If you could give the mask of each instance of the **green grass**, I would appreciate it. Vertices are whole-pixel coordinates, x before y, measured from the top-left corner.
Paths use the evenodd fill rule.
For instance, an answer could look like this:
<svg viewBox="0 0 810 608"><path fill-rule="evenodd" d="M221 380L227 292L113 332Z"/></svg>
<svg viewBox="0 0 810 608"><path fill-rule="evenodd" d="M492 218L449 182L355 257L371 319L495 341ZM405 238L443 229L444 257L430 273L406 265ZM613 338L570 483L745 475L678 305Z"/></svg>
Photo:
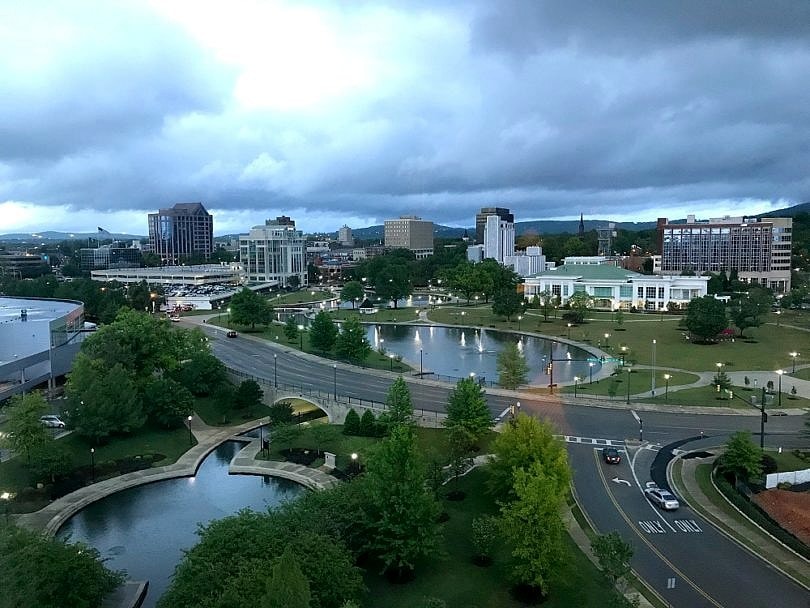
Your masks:
<svg viewBox="0 0 810 608"><path fill-rule="evenodd" d="M792 451L787 450L783 450L781 454L774 450L766 450L767 454L774 458L777 464L779 472L795 471L810 468L810 462L797 457Z"/></svg>
<svg viewBox="0 0 810 608"><path fill-rule="evenodd" d="M656 362L658 366L696 371L714 370L717 362L724 362L728 371L743 370L771 370L788 367L792 360L788 353L793 351L810 353L810 333L798 331L785 326L785 314L779 327L775 325L775 315L768 317L769 325L746 329L746 339L751 338L752 342L738 339L709 345L692 344L684 339L685 330L678 328L681 317L676 315L642 314L625 313L623 325L619 329L608 313L588 312L592 320L570 329L570 339L602 347L605 333L611 334L605 350L617 357L621 354L621 346L626 346L627 360L646 365L652 364L652 339L656 340ZM429 319L446 324L477 325L499 329L518 329L517 319L508 322L493 315L489 306L440 308L429 312ZM542 333L554 337L569 337L569 328L563 319L550 317L548 322L543 322L543 316L536 310L526 311L520 325L522 330Z"/></svg>
<svg viewBox="0 0 810 608"><path fill-rule="evenodd" d="M243 410L239 410L231 408L226 409L222 408L221 404L213 397L198 397L195 400L194 412L209 426L225 426L239 424L246 421L255 420L264 416L268 415L268 407L262 404L258 404Z"/></svg>
<svg viewBox="0 0 810 608"><path fill-rule="evenodd" d="M412 308L406 308L390 309L384 308L373 314L362 314L358 311L350 309L340 309L329 311L334 320L343 320L352 317L358 318L361 323L390 322L395 322L402 323L415 321L419 319L419 311L422 309Z"/></svg>
<svg viewBox="0 0 810 608"><path fill-rule="evenodd" d="M810 380L810 368L805 368L803 369L798 369L795 373L791 373L789 377L793 377L805 380Z"/></svg>
<svg viewBox="0 0 810 608"><path fill-rule="evenodd" d="M269 303L274 307L315 302L319 302L332 299L338 296L330 291L324 291L308 289L303 289L295 292L281 294L281 295L268 299Z"/></svg>
<svg viewBox="0 0 810 608"><path fill-rule="evenodd" d="M732 386L734 397L730 400L726 398L720 399L715 386L712 385L670 392L666 401L663 394L658 394L654 399L645 397L643 401L651 401L659 403L669 403L679 405L693 405L713 407L728 407L744 409L759 409L750 405L750 399L752 395L761 396L761 391L748 391L739 386ZM789 398L789 395L783 393L781 409L810 407L810 400L803 398ZM766 410L780 409L778 402L778 396L774 396L774 401L766 406Z"/></svg>
<svg viewBox="0 0 810 608"><path fill-rule="evenodd" d="M576 392L583 397L591 395L607 396L612 382L616 383L616 400L626 397L628 375L625 371L613 376L589 383L587 375L579 384ZM671 377L669 381L670 387L677 385L690 384L698 380L699 376L693 374L656 369L656 392L665 393L665 381L664 374L668 373ZM630 371L630 395L649 391L651 386L652 369ZM567 386L562 388L562 392L574 393L574 386ZM670 392L670 397L675 393Z"/></svg>
<svg viewBox="0 0 810 608"><path fill-rule="evenodd" d="M443 500L442 507L449 515L449 520L443 524L444 533L443 550L446 557L424 560L418 565L415 580L405 585L393 585L372 571L366 574L366 583L369 589L367 606L385 606L389 608L411 608L422 605L426 597L434 597L444 600L448 607L475 606L479 608L516 608L524 606L510 596L510 555L507 547L501 546L496 550L493 565L487 568L477 567L470 561L474 552L470 540L471 521L477 516L497 513L497 506L493 497L485 491L486 471L478 468L468 475L445 486L445 491L457 489L466 492L466 499L456 502ZM611 593L610 585L567 535L565 541L569 558L552 581L550 597L542 606L550 608L604 606L607 595Z"/></svg>
<svg viewBox="0 0 810 608"><path fill-rule="evenodd" d="M145 428L132 435L112 437L105 445L94 445L74 433L56 440L67 449L75 470L82 471L85 477L89 477L91 460L91 447L95 450L94 455L97 479L113 476L118 473L113 461L157 454L164 456L153 462L151 466L162 466L174 463L184 453L190 448L189 435L186 428L169 430ZM25 455L19 455L0 464L0 489L20 494L23 489L35 487L38 481L48 481L35 478L28 470ZM18 496L13 508L17 512L28 512L36 510L48 503L41 493L31 495L29 499Z"/></svg>

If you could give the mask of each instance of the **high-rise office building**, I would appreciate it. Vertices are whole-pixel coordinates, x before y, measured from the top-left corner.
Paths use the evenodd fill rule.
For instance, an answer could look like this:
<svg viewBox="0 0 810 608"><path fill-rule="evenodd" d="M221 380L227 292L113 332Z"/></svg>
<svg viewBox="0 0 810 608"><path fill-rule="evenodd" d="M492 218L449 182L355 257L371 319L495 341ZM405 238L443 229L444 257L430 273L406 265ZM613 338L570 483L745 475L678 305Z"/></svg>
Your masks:
<svg viewBox="0 0 810 608"><path fill-rule="evenodd" d="M338 240L341 246L348 247L354 247L354 239L352 233L352 229L346 225L344 225L339 229L338 234Z"/></svg>
<svg viewBox="0 0 810 608"><path fill-rule="evenodd" d="M295 228L295 222L283 216L272 220L267 220L264 225L253 227L247 235L240 235L240 258L247 280L254 283L263 283L276 282L281 287L294 287L307 285L307 268L305 262L305 251L303 233Z"/></svg>
<svg viewBox="0 0 810 608"><path fill-rule="evenodd" d="M433 239L434 227L433 222L422 219L416 216L400 216L399 219L384 221L385 246L392 248L405 248L411 250L418 260L433 255Z"/></svg>
<svg viewBox="0 0 810 608"><path fill-rule="evenodd" d="M148 214L148 222L150 245L153 252L159 256L164 263L175 264L179 262L181 257L190 256L198 254L208 258L214 251L213 226L213 219L200 202L195 203L179 203L168 209L161 209L156 213Z"/></svg>
<svg viewBox="0 0 810 608"><path fill-rule="evenodd" d="M740 280L767 287L778 293L790 291L791 271L792 218L756 218L734 217L713 218L706 221L696 221L694 215L690 215L685 223L670 224L666 218L658 218L659 249L661 253L661 274L679 274L687 269L698 274L705 272L736 271Z"/></svg>
<svg viewBox="0 0 810 608"><path fill-rule="evenodd" d="M485 222L483 238L483 244L484 248L483 255L484 258L492 258L502 264L506 263L506 258L514 256L515 250L515 230L513 221L508 221L503 219L497 215L488 215ZM513 217L510 213L508 217Z"/></svg>
<svg viewBox="0 0 810 608"><path fill-rule="evenodd" d="M502 220L509 223L514 223L514 216L508 208L486 207L481 209L480 211L476 216L476 244L484 244L484 230L488 216L498 216Z"/></svg>

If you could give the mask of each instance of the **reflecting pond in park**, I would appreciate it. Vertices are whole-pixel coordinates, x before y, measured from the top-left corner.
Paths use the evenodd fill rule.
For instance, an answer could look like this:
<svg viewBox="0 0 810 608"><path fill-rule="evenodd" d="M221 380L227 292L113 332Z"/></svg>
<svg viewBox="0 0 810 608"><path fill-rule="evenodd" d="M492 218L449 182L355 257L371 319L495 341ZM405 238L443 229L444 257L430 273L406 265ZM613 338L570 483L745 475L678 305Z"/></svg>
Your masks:
<svg viewBox="0 0 810 608"><path fill-rule="evenodd" d="M307 490L298 484L284 479L266 476L228 475L228 466L232 458L244 445L231 440L214 450L201 465L195 476L157 482L122 491L90 505L72 517L58 532L58 537L83 542L98 549L109 568L126 570L132 580L149 580L149 591L143 607L153 607L167 587L175 567L182 557L182 552L197 543L196 525L225 517L245 508L261 511L296 497Z"/></svg>
<svg viewBox="0 0 810 608"><path fill-rule="evenodd" d="M375 350L383 347L389 354L400 355L418 372L420 364L420 350L423 370L438 375L458 378L467 376L471 373L488 383L498 382L497 357L507 342L516 342L526 359L529 369L528 380L531 385L548 385L550 380L548 368L550 357L553 361L553 379L555 383L572 382L575 375L586 382L600 370L601 364L583 349L564 343L531 336L485 329L427 326L399 325L368 325L367 338Z"/></svg>

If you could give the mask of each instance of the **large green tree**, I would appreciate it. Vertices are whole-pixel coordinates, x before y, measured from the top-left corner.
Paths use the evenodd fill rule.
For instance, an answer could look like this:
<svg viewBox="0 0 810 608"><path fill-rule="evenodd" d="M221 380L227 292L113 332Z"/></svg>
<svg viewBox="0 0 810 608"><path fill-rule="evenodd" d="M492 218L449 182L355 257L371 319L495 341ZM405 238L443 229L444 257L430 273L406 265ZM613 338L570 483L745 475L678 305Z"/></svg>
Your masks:
<svg viewBox="0 0 810 608"><path fill-rule="evenodd" d="M501 513L504 535L512 547L513 563L513 576L517 582L537 588L545 596L549 591L549 582L557 573L565 558L566 548L564 541L565 525L561 515L568 487L560 488L557 476L539 461L534 461L527 466L515 469L513 487L514 500L501 506Z"/></svg>
<svg viewBox="0 0 810 608"><path fill-rule="evenodd" d="M362 283L359 281L349 281L344 284L340 295L341 301L352 303L352 308L355 308L356 302L364 297L364 291Z"/></svg>
<svg viewBox="0 0 810 608"><path fill-rule="evenodd" d="M336 353L338 357L357 363L364 361L368 356L371 351L371 347L366 335L366 331L360 323L355 317L350 317L343 322L338 336L336 340Z"/></svg>
<svg viewBox="0 0 810 608"><path fill-rule="evenodd" d="M512 316L522 311L524 300L522 296L514 288L508 287L504 287L497 290L494 295L492 306L493 315L506 317L508 322Z"/></svg>
<svg viewBox="0 0 810 608"><path fill-rule="evenodd" d="M13 451L19 454L25 454L28 464L31 465L31 453L38 447L49 442L51 437L48 431L40 421L40 417L47 412L47 404L41 393L37 391L22 395L16 395L12 397L6 410L8 416L6 437L5 441Z"/></svg>
<svg viewBox="0 0 810 608"><path fill-rule="evenodd" d="M473 296L478 293L482 293L487 287L484 280L487 276L480 266L472 263L468 261L464 261L447 273L447 279L449 288L456 292L460 292L469 303Z"/></svg>
<svg viewBox="0 0 810 608"><path fill-rule="evenodd" d="M501 351L498 356L497 363L497 369L499 373L499 383L501 387L513 390L527 383L528 367L525 357L515 342L508 342Z"/></svg>
<svg viewBox="0 0 810 608"><path fill-rule="evenodd" d="M82 544L68 543L11 525L0 525L0 605L4 608L44 608L91 607L100 606L103 599L124 581L124 574L106 569L97 550Z"/></svg>
<svg viewBox="0 0 810 608"><path fill-rule="evenodd" d="M740 297L733 300L729 310L731 318L736 326L740 331L740 336L743 336L745 329L762 325L764 318L770 311L773 304L773 298L770 293L761 288L751 288L748 292Z"/></svg>
<svg viewBox="0 0 810 608"><path fill-rule="evenodd" d="M413 428L407 426L397 426L392 429L389 437L382 441L378 449L368 461L363 487L365 492L362 506L366 522L366 548L381 564L383 571L395 577L407 578L419 559L436 553L440 534L437 526L438 505L426 486L425 465L417 449Z"/></svg>
<svg viewBox="0 0 810 608"><path fill-rule="evenodd" d="M220 385L227 383L227 374L225 366L219 359L206 350L202 350L193 353L190 357L182 360L180 367L175 370L171 377L177 381L194 395L201 396L213 394Z"/></svg>
<svg viewBox="0 0 810 608"><path fill-rule="evenodd" d="M566 493L570 480L570 470L564 445L560 440L554 437L554 431L550 424L524 414L518 414L513 424L505 425L502 431L495 440L492 450L495 457L490 465L490 474L489 487L494 495L502 498L514 495L514 472L519 469L526 469L536 462L541 464L548 478L554 479L559 492Z"/></svg>
<svg viewBox="0 0 810 608"><path fill-rule="evenodd" d="M338 333L338 328L329 314L324 311L320 311L314 318L310 326L310 333L309 340L312 347L323 352L329 351L334 347Z"/></svg>
<svg viewBox="0 0 810 608"><path fill-rule="evenodd" d="M689 331L702 340L708 340L717 336L727 325L726 310L723 302L711 296L706 296L699 298L694 298L687 304L684 323Z"/></svg>
<svg viewBox="0 0 810 608"><path fill-rule="evenodd" d="M185 418L192 412L194 404L194 398L191 392L184 386L178 382L168 377L155 377L145 385L143 404L144 412L150 420L160 426L168 428L176 428L181 426Z"/></svg>
<svg viewBox="0 0 810 608"><path fill-rule="evenodd" d="M449 396L447 408L447 416L443 424L450 429L457 426L464 428L471 436L474 444L479 442L493 425L492 415L487 405L484 392L475 380L471 378L464 378L459 380Z"/></svg>
<svg viewBox="0 0 810 608"><path fill-rule="evenodd" d="M272 308L266 298L259 294L247 288L244 288L232 296L229 306L230 310L229 316L232 323L244 326L249 326L254 329L256 324L265 325L269 324L272 319Z"/></svg>

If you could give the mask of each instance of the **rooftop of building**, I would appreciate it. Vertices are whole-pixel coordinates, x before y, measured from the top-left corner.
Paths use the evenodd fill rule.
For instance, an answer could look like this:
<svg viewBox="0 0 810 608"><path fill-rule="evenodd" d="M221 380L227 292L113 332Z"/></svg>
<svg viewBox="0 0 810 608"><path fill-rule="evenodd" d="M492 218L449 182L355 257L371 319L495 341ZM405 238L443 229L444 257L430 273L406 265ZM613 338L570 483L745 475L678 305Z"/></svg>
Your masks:
<svg viewBox="0 0 810 608"><path fill-rule="evenodd" d="M555 277L569 279L598 280L624 280L645 276L638 273L611 265L597 264L592 265L582 264L564 264L555 268L538 273L533 276L540 277Z"/></svg>
<svg viewBox="0 0 810 608"><path fill-rule="evenodd" d="M23 298L0 296L0 324L39 321L49 321L59 318L81 306L80 302L65 300L29 298ZM26 310L26 321L21 320L21 310Z"/></svg>

